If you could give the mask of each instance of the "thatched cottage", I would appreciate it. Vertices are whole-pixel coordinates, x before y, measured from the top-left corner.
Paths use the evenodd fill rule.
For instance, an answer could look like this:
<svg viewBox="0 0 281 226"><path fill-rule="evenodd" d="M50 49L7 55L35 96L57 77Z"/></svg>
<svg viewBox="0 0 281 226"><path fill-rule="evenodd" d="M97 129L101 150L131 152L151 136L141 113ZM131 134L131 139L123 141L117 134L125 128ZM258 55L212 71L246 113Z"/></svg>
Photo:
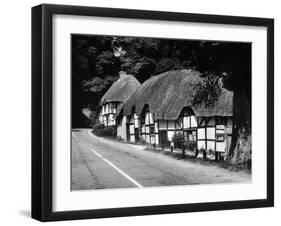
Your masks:
<svg viewBox="0 0 281 226"><path fill-rule="evenodd" d="M118 111L117 135L130 142L136 142L141 139L150 144L165 146L171 141L175 133L181 133L186 141L196 141L199 149L212 150L220 152L224 152L228 150L231 142L233 93L224 89L221 94L212 106L207 107L206 105L194 106L193 101L195 91L194 88L198 83L202 82L199 72L192 70L179 70L177 71L169 71L153 77L144 82L120 107Z"/></svg>
<svg viewBox="0 0 281 226"><path fill-rule="evenodd" d="M127 73L122 71L120 72L119 73L119 79L115 82L112 85L107 91L101 99L100 104L100 108L99 121L105 125L106 126L112 126L116 125L115 115L119 106L130 96L140 87L140 83L139 82L134 76L126 74Z"/></svg>

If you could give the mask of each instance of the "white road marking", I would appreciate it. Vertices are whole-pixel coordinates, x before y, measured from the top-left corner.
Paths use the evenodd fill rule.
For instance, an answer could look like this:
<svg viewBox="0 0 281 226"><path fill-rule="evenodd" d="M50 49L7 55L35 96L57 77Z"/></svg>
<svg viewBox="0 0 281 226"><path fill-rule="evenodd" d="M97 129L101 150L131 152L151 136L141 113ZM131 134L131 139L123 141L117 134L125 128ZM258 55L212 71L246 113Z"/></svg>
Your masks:
<svg viewBox="0 0 281 226"><path fill-rule="evenodd" d="M96 150L91 149L92 152L94 153L103 160L111 166L121 174L129 180L138 187L141 188L143 188L143 186L139 183L124 172L108 160L103 157L102 155L95 151Z"/></svg>

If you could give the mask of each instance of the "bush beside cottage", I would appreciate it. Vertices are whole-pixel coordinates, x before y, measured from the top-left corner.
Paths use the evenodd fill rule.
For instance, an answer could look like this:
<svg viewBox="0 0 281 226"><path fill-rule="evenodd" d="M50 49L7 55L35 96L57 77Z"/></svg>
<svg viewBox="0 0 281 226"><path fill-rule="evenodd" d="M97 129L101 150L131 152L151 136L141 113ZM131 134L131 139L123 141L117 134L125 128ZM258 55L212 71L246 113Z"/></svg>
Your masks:
<svg viewBox="0 0 281 226"><path fill-rule="evenodd" d="M104 124L100 123L93 125L93 129L92 131L95 135L105 137L109 137L116 138L117 134L116 135L116 130L114 126L104 126Z"/></svg>

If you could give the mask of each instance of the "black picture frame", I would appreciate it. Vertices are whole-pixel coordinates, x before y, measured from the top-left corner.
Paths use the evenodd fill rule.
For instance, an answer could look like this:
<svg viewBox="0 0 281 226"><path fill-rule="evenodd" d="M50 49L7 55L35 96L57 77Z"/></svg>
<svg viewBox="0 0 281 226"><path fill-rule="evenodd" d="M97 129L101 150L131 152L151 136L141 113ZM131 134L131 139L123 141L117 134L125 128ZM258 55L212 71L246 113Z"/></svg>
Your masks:
<svg viewBox="0 0 281 226"><path fill-rule="evenodd" d="M75 219L98 218L130 216L140 215L161 214L202 211L236 209L265 207L270 207L274 206L274 19L260 18L198 14L152 11L135 10L129 9L105 8L74 6L43 4L32 8L32 218L42 221L71 220ZM55 14L105 17L116 18L141 19L151 20L174 21L233 25L242 25L263 27L267 27L267 173L267 198L263 199L240 201L234 201L187 204L173 204L169 205L136 207L103 209L87 210L78 210L58 212L52 211L52 109L52 31L52 19Z"/></svg>

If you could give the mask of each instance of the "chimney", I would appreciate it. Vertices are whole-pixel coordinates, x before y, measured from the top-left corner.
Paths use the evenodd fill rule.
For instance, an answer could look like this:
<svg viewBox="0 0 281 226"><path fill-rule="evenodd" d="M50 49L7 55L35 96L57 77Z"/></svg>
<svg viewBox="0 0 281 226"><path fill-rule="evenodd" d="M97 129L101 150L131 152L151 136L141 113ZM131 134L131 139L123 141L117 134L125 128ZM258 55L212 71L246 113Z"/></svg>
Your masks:
<svg viewBox="0 0 281 226"><path fill-rule="evenodd" d="M126 71L120 71L119 74L119 79L121 79L127 76L127 75Z"/></svg>

